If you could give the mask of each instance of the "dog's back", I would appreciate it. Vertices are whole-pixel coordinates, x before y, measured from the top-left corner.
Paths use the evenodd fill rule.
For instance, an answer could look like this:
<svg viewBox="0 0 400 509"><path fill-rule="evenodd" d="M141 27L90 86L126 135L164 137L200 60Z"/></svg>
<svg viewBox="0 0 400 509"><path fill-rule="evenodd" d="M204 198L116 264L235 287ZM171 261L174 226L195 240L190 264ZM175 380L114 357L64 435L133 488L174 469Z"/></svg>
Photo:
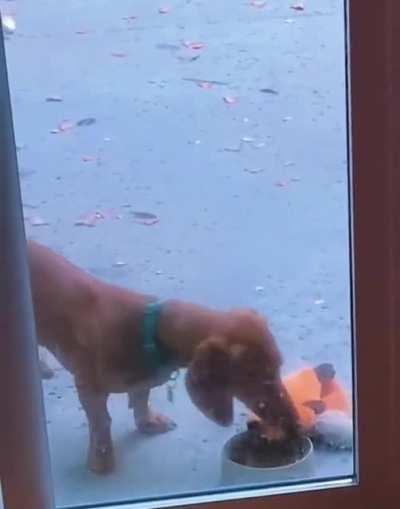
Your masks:
<svg viewBox="0 0 400 509"><path fill-rule="evenodd" d="M39 342L56 354L59 349L72 348L77 339L75 324L80 322L75 319L81 312L82 308L90 309L90 302L96 300L95 279L46 247L30 240L27 245L32 295L33 300L37 333Z"/></svg>
<svg viewBox="0 0 400 509"><path fill-rule="evenodd" d="M61 363L72 373L85 372L93 372L92 378L102 378L96 384L112 379L113 388L121 386L121 382L115 383L115 372L124 371L123 365L127 363L131 364L140 343L140 318L143 314L146 304L152 298L102 282L71 263L50 249L33 241L29 241L27 247L38 342L52 352Z"/></svg>

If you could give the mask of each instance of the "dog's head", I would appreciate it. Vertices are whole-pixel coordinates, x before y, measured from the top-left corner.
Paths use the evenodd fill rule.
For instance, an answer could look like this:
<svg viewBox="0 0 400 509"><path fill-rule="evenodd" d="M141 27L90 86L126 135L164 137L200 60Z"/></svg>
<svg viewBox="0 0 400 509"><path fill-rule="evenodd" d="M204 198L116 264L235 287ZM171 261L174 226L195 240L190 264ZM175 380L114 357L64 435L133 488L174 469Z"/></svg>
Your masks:
<svg viewBox="0 0 400 509"><path fill-rule="evenodd" d="M190 396L194 404L208 417L222 425L230 425L233 419L233 397L237 398L262 419L272 438L282 438L286 436L297 436L299 430L297 414L281 380L280 371L282 360L279 350L265 320L254 311L233 311L228 319L229 324L224 332L205 339L197 348L187 371L186 384Z"/></svg>

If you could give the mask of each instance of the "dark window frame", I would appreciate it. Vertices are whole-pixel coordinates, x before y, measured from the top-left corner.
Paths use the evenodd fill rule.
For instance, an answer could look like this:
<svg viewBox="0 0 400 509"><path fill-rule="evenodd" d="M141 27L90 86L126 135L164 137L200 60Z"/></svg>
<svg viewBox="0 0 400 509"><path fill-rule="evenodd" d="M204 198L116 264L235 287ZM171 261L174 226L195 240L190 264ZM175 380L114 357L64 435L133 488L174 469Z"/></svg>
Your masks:
<svg viewBox="0 0 400 509"><path fill-rule="evenodd" d="M400 201L396 196L400 186L400 146L396 138L400 132L400 66L397 62L397 53L400 46L400 2L396 0L349 0L349 51L351 63L350 81L352 189L353 270L354 280L357 375L356 399L357 403L359 456L359 484L351 487L306 491L294 494L207 503L196 505L204 509L225 508L261 509L267 505L269 509L343 508L362 509L369 507L387 509L396 507L400 499L397 476L400 462L400 402L396 391L400 384L400 320L397 310L400 305L400 273L398 268L400 257ZM54 507L44 415L37 360L25 248L25 240L7 79L3 72L5 60L4 47L0 40L0 193L0 406L3 417L0 421L0 473L6 509L50 509Z"/></svg>

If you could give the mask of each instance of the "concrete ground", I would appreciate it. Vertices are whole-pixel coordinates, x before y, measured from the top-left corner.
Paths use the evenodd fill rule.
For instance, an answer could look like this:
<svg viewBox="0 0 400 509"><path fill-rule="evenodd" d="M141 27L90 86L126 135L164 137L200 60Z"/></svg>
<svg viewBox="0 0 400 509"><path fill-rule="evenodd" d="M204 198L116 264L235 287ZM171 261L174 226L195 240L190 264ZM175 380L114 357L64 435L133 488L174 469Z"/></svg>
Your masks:
<svg viewBox="0 0 400 509"><path fill-rule="evenodd" d="M351 391L351 364L344 41L342 2L338 0L307 0L303 11L291 9L291 0L271 0L267 2L186 0L157 1L56 0L0 0L0 10L15 17L17 27L6 43L27 235L51 246L98 277L137 290L168 297L183 298L221 308L252 306L267 316L285 357L284 372L312 363L333 362L340 377ZM220 452L225 441L244 425L243 409L238 408L234 427L224 430L207 421L190 403L180 380L173 405L167 401L164 387L154 391L155 406L177 420L179 427L168 435L146 438L136 434L124 395L110 399L117 459L117 472L105 478L95 477L84 469L87 429L69 374L58 369L56 379L43 383L57 499L60 506L213 489L219 485ZM313 478L351 474L352 454L318 453Z"/></svg>

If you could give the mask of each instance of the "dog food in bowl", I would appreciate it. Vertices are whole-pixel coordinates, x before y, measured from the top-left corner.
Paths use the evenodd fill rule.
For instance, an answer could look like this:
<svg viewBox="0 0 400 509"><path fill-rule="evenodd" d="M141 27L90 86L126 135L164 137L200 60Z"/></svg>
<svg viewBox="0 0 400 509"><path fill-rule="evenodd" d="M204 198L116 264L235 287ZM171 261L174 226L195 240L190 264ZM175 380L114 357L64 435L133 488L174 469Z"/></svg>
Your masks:
<svg viewBox="0 0 400 509"><path fill-rule="evenodd" d="M251 431L246 431L231 438L224 446L222 456L222 484L274 483L286 481L292 479L302 479L307 477L312 470L313 444L309 438L303 437L288 441L277 441L271 442Z"/></svg>
<svg viewBox="0 0 400 509"><path fill-rule="evenodd" d="M256 434L248 431L234 437L231 441L230 446L228 451L229 457L233 462L246 466L258 468L275 468L290 465L303 459L310 450L310 442L303 438L287 441L275 441L271 442L264 438L260 437Z"/></svg>

